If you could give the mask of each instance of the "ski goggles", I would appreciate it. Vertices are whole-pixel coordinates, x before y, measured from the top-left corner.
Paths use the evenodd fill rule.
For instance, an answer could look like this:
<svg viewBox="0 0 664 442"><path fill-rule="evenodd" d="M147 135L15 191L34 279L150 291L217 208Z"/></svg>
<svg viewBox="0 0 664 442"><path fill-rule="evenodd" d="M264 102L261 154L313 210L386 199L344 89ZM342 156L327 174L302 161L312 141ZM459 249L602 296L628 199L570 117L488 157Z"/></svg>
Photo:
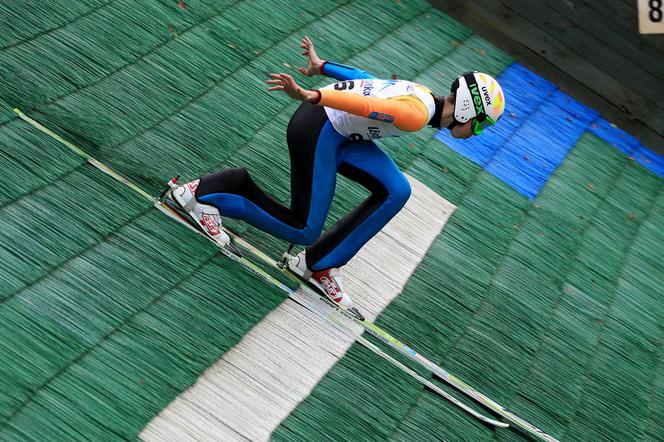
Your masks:
<svg viewBox="0 0 664 442"><path fill-rule="evenodd" d="M471 125L473 134L478 135L480 134L488 127L495 125L495 121L494 121L486 114L482 113L473 119Z"/></svg>

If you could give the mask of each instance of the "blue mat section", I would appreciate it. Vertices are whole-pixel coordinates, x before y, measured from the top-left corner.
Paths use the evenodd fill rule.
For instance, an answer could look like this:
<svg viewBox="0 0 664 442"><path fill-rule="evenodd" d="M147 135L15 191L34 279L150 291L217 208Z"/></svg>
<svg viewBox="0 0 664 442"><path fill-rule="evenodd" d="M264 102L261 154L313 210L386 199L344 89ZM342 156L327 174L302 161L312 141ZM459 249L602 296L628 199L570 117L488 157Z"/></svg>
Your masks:
<svg viewBox="0 0 664 442"><path fill-rule="evenodd" d="M596 112L563 93L553 84L514 62L497 78L504 90L507 104L505 113L498 125L487 130L481 136L463 140L453 139L448 130L442 130L435 136L452 149L482 166L488 171L530 199L534 199L555 169L559 166L583 134L588 131L605 140L641 164L660 176L664 176L664 158L641 145L637 139L600 118Z"/></svg>
<svg viewBox="0 0 664 442"><path fill-rule="evenodd" d="M513 132L512 136L497 152L490 164L484 166L487 171L500 178L512 187L531 199L535 198L552 173L561 163L592 121L597 116L589 109L582 109L567 96L558 90L548 95L546 101L519 127Z"/></svg>
<svg viewBox="0 0 664 442"><path fill-rule="evenodd" d="M556 89L555 85L534 74L518 64L512 64L504 71L498 79L506 94L508 107L499 124L484 133L479 137L473 137L467 140L457 140L451 137L448 130L442 130L435 136L454 150L482 166L486 166L496 153L541 104L546 97ZM517 95L514 91L521 91Z"/></svg>

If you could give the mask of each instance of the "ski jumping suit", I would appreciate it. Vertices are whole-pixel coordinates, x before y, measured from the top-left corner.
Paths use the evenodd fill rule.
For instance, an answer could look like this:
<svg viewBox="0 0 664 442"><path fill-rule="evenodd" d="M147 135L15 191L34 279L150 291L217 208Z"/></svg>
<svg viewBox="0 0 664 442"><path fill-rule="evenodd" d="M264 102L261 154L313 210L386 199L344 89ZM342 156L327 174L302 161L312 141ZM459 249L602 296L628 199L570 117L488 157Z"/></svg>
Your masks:
<svg viewBox="0 0 664 442"><path fill-rule="evenodd" d="M320 90L320 100L315 105L304 101L291 118L287 130L291 169L291 207L284 206L258 187L245 168L229 169L202 177L195 194L197 201L218 207L222 216L240 219L270 234L295 244L309 245L306 251L307 266L311 271L343 266L348 261L401 210L410 195L410 184L393 161L371 139L399 136L406 132L419 130L440 114L430 91L423 86L405 81L376 79L365 71L326 61L321 68L321 73L341 81ZM362 185L372 194L321 236L325 221L333 199L337 173Z"/></svg>

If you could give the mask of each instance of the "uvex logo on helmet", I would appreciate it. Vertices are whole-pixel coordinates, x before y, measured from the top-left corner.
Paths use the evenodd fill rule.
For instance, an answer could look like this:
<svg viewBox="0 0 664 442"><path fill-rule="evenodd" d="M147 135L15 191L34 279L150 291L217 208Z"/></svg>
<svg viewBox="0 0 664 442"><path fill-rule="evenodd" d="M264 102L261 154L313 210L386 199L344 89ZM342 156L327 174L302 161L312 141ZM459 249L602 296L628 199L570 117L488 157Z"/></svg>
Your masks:
<svg viewBox="0 0 664 442"><path fill-rule="evenodd" d="M479 92L477 84L472 84L469 88L471 93L476 115L479 115L484 113L484 108L482 103L482 99Z"/></svg>
<svg viewBox="0 0 664 442"><path fill-rule="evenodd" d="M486 106L491 106L491 99L489 95L489 92L486 86L482 86L483 95L486 103Z"/></svg>

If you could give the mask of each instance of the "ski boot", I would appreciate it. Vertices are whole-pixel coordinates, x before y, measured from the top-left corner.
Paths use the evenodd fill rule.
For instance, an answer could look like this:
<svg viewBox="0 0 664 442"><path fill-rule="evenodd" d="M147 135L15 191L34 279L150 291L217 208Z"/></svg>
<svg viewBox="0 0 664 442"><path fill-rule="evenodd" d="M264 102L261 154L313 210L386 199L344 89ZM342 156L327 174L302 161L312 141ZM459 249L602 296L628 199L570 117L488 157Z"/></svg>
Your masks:
<svg viewBox="0 0 664 442"><path fill-rule="evenodd" d="M242 256L241 252L232 244L228 233L223 230L220 213L216 207L198 202L195 197L195 192L200 180L196 180L182 185L178 185L178 176L168 181L168 187L162 194L160 201L175 210L187 220L188 222L208 236L222 247L226 248L237 255Z"/></svg>
<svg viewBox="0 0 664 442"><path fill-rule="evenodd" d="M325 295L332 304L343 310L347 310L360 320L364 320L364 318L356 308L352 306L352 301L349 295L344 289L340 272L338 268L332 268L323 270L313 271L309 270L306 265L305 250L296 255L285 253L282 261L283 265L288 267L290 271L309 284L314 286L319 292Z"/></svg>

